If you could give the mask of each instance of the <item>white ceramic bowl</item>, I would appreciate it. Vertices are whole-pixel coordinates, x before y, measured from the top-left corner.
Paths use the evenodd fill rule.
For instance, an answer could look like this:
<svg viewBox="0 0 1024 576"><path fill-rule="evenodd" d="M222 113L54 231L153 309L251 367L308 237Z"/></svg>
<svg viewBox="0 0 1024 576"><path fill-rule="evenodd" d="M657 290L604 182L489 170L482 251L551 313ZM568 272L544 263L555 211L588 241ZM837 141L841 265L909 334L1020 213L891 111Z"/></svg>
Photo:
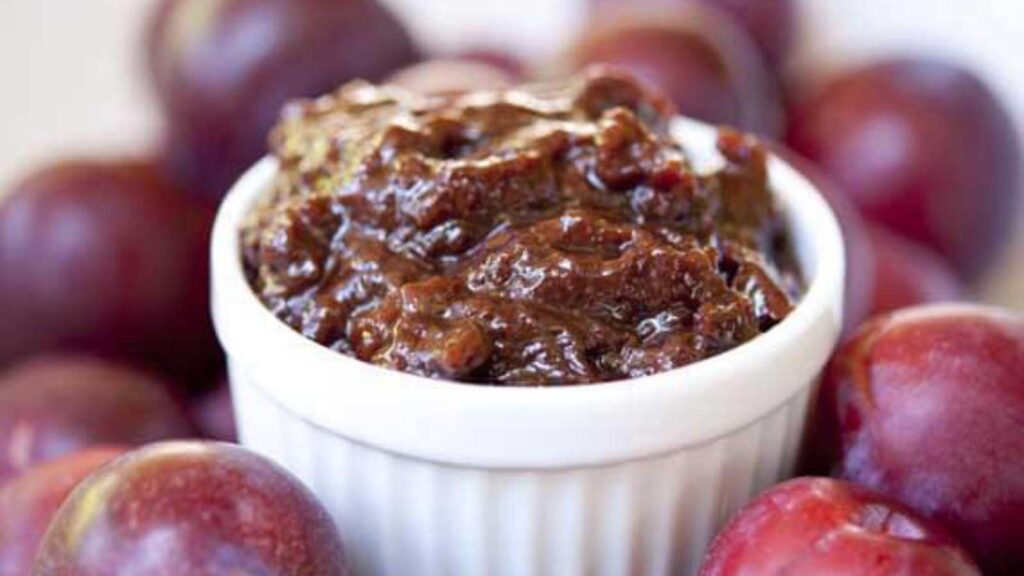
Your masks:
<svg viewBox="0 0 1024 576"><path fill-rule="evenodd" d="M309 485L337 520L358 574L400 576L654 575L694 573L716 529L752 495L790 474L814 384L840 333L844 262L842 238L831 211L809 182L780 160L771 159L771 181L790 224L809 288L792 314L771 331L727 353L684 368L636 380L574 387L530 388L487 387L430 380L372 366L334 352L300 336L266 310L247 283L240 260L238 227L254 202L272 183L277 164L265 159L241 179L220 208L213 239L213 308L217 330L229 357L232 388L242 443L278 461ZM714 129L680 118L674 130L704 169L718 162Z"/></svg>

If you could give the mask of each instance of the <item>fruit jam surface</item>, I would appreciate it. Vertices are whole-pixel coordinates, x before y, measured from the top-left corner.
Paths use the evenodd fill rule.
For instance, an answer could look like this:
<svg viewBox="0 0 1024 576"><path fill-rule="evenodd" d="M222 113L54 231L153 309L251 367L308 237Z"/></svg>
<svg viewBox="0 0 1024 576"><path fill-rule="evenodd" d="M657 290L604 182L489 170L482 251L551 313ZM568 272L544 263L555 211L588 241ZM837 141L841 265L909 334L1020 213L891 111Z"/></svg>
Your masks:
<svg viewBox="0 0 1024 576"><path fill-rule="evenodd" d="M789 314L802 287L786 227L768 186L766 150L754 139L722 129L717 145L725 162L719 171L705 175L693 169L682 147L669 136L672 107L617 71L594 69L564 83L428 98L391 88L353 82L328 97L291 104L270 139L281 169L273 189L260 201L242 230L243 258L253 290L273 313L304 336L334 350L380 366L424 376L479 384L537 386L582 384L634 378L683 366L737 347L770 329Z"/></svg>

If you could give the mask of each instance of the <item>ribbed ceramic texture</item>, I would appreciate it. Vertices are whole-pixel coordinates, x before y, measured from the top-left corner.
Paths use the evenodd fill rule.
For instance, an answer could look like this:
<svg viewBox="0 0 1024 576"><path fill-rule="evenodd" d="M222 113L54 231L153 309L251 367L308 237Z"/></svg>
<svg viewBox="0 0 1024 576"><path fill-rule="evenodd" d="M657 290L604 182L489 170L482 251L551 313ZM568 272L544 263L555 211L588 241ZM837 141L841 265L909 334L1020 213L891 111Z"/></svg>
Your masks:
<svg viewBox="0 0 1024 576"><path fill-rule="evenodd" d="M660 456L598 467L530 471L491 470L454 467L408 458L355 443L297 417L275 403L237 365L232 367L232 384L243 444L279 462L308 484L336 519L359 576L654 576L695 574L707 546L726 519L755 493L785 477L792 468L800 440L808 398L806 391L755 423L718 439Z"/></svg>

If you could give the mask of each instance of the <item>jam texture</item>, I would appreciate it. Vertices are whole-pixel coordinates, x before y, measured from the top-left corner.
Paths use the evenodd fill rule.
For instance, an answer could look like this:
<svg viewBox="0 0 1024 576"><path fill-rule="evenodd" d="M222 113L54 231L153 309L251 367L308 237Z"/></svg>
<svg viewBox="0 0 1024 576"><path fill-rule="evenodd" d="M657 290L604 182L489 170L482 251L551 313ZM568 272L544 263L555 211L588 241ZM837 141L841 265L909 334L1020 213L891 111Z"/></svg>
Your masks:
<svg viewBox="0 0 1024 576"><path fill-rule="evenodd" d="M592 69L567 82L442 97L427 97L359 82L346 85L335 94L289 105L270 140L281 169L272 190L260 201L241 230L244 262L253 290L275 315L306 337L337 351L377 365L425 376L478 384L536 386L584 384L640 377L683 366L734 348L770 329L790 314L801 287L787 232L768 185L765 149L753 138L723 128L718 143L724 166L712 174L695 171L682 148L669 135L672 106L627 76L609 69Z"/></svg>

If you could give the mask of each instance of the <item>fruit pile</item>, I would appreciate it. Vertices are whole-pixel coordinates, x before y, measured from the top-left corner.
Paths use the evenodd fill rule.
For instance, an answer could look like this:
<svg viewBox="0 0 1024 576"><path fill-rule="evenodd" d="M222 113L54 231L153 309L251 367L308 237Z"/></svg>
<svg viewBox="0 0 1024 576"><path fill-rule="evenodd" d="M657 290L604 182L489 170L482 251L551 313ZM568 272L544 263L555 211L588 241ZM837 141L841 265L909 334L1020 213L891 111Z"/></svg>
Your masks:
<svg viewBox="0 0 1024 576"><path fill-rule="evenodd" d="M286 101L327 92L353 78L392 81L413 90L441 93L502 86L533 78L538 68L565 75L588 63L622 66L661 90L687 115L756 132L818 185L839 216L848 248L847 338L828 370L810 422L804 472L821 476L796 479L764 493L731 521L710 550L702 575L1020 575L1024 566L1024 315L970 304L932 305L969 298L973 284L994 265L1020 223L1024 152L1006 109L979 77L955 64L922 58L894 58L835 73L827 83L810 88L786 66L800 24L794 0L593 0L590 25L555 61L535 66L486 49L425 59L402 24L375 0L161 0L153 13L144 50L166 127L158 149L134 158L69 158L43 167L0 195L0 466L0 576L69 575L347 574L339 531L309 492L278 466L229 443L235 434L221 353L213 337L208 302L207 245L215 207L235 179L267 150L265 136Z"/></svg>

